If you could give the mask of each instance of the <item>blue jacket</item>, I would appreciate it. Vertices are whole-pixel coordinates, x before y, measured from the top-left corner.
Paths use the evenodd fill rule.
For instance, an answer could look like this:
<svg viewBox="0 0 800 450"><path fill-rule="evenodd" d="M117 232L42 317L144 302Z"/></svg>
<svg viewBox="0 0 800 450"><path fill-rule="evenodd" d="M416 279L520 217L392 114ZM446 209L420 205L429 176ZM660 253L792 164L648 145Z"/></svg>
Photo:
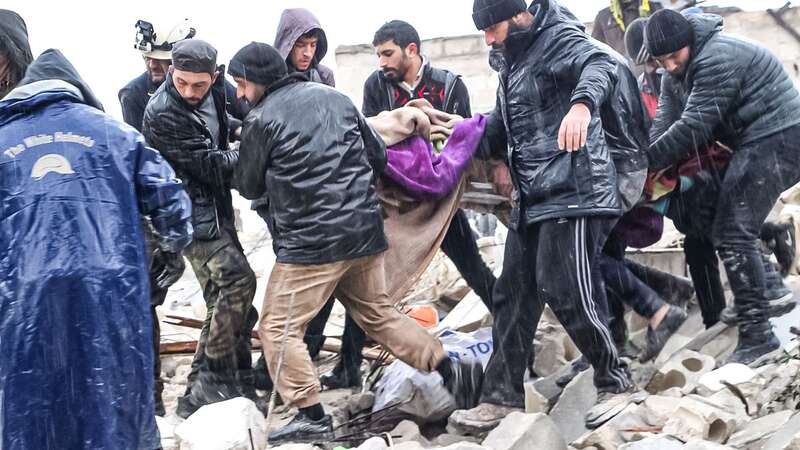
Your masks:
<svg viewBox="0 0 800 450"><path fill-rule="evenodd" d="M58 51L48 50L33 62L21 84L0 102L0 313L0 447L4 449L152 449L160 447L154 419L150 305L147 266L140 215L149 217L162 239L160 245L167 250L179 251L191 241L190 200L168 164L144 140L137 131L103 113L99 104L68 61Z"/></svg>

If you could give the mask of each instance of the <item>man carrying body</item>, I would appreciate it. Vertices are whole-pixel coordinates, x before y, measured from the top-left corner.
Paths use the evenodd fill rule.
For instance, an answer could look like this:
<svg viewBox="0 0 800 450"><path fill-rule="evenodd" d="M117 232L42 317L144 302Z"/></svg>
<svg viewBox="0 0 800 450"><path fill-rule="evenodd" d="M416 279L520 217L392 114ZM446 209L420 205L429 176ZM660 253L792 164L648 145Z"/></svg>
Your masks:
<svg viewBox="0 0 800 450"><path fill-rule="evenodd" d="M203 405L243 395L254 399L250 349L250 333L255 320L255 312L250 312L256 287L256 280L236 235L230 189L233 171L238 159L238 152L228 149L228 117L225 110L226 98L223 76L224 67L216 67L216 50L204 41L191 39L175 43L172 52L173 62L165 81L149 102L144 115L143 132L148 141L163 154L186 185L193 207L194 242L183 252L190 262L202 288L208 311L201 335L185 395L179 401L178 414L185 418Z"/></svg>
<svg viewBox="0 0 800 450"><path fill-rule="evenodd" d="M500 73L497 107L488 119L485 139L494 157L508 160L515 206L506 244L503 272L494 291L494 352L486 370L480 406L470 411L456 411L449 419L456 428L474 421L494 426L508 413L522 408L524 367L513 361L524 361L532 350L533 335L546 302L594 369L594 381L598 391L598 405L587 413L587 426L597 426L609 418L605 413L629 402L633 386L627 369L620 359L607 327L605 289L596 260L622 209L617 172L610 153L612 145L604 134L604 129L620 119L610 110L623 103L616 85L620 70L627 70L614 55L591 41L573 15L553 0L537 0L527 9L523 0L475 0L473 18L478 29L484 32L486 43L493 47L491 63ZM632 104L641 106L634 84Z"/></svg>
<svg viewBox="0 0 800 450"><path fill-rule="evenodd" d="M435 109L466 118L471 116L469 93L460 77L446 70L432 67L427 59L420 54L421 42L417 31L408 23L397 20L384 24L376 33L373 42L379 60L380 70L376 70L365 83L362 113L367 117L377 116L380 112L393 110L404 106L410 101L417 99L426 99ZM440 247L453 262L467 283L481 299L491 312L492 306L491 296L495 281L495 277L482 259L465 212L458 208ZM322 385L331 388L339 388L357 385L360 381L360 368L365 336L349 315L346 320L340 360L332 372L321 377Z"/></svg>
<svg viewBox="0 0 800 450"><path fill-rule="evenodd" d="M665 10L654 14L649 20L645 30L647 50L665 70L658 110L652 130L648 157L652 171L665 168L717 141L732 149L732 158L721 180L715 209L711 235L725 268L734 296L734 302L739 321L739 343L729 362L758 365L781 346L771 329L764 266L758 242L761 227L779 195L800 180L800 165L798 143L800 136L800 95L778 59L763 47L721 33L722 17L708 14L685 17L675 11Z"/></svg>
<svg viewBox="0 0 800 450"><path fill-rule="evenodd" d="M147 261L140 217L145 216L159 235L157 246L165 252L178 253L191 241L190 201L181 183L158 152L148 147L140 134L103 112L102 107L70 62L57 50L47 50L28 67L25 77L0 103L0 226L2 247L0 251L0 351L0 389L3 413L0 419L1 448L41 449L74 448L152 449L160 447L153 411L153 361ZM6 45L8 13L0 10L0 54L9 55ZM14 69L28 66L29 51L14 51L8 61ZM11 35L23 36L24 25L19 18Z"/></svg>
<svg viewBox="0 0 800 450"><path fill-rule="evenodd" d="M230 72L237 84L238 93L255 105L245 122L236 179L245 198L257 198L266 193L269 197L268 225L273 236L277 261L269 278L259 329L270 369L282 399L301 410L291 423L270 434L270 442L331 439L333 430L330 416L326 416L319 400L320 385L302 337L305 327L317 314L332 293L343 303L359 326L397 357L417 369L439 372L459 405L472 405L480 382L480 365L455 363L449 359L438 341L388 302L383 255L387 247L380 208L374 184L376 177L386 163L385 146L350 100L336 90L318 83L308 83L302 74L288 75L282 56L269 45L253 42L237 52L230 64Z"/></svg>

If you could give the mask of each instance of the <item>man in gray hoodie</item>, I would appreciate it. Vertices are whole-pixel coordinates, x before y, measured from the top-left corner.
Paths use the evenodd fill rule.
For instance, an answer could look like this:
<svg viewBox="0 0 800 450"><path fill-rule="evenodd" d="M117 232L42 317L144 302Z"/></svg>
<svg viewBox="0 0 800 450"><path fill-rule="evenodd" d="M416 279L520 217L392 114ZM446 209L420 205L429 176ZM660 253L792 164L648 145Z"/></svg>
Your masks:
<svg viewBox="0 0 800 450"><path fill-rule="evenodd" d="M335 88L333 70L319 63L327 54L328 46L326 35L317 18L305 8L285 9L281 16L274 45L287 64L289 72L300 72L305 74L310 81L322 83Z"/></svg>

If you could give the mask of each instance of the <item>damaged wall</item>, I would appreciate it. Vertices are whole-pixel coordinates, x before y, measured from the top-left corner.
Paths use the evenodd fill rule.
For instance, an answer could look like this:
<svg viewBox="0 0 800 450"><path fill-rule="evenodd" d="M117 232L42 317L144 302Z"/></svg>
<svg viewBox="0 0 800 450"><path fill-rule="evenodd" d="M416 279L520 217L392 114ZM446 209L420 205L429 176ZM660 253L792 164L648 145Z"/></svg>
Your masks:
<svg viewBox="0 0 800 450"><path fill-rule="evenodd" d="M422 44L423 53L436 65L454 71L462 76L471 94L473 112L483 112L491 110L494 105L497 82L496 75L488 66L488 50L480 34L466 36L446 37L424 40ZM737 12L725 15L725 31L761 43L775 53L783 63L790 75L796 82L800 80L800 43L778 24L765 10L755 12ZM363 93L363 85L369 74L377 68L377 59L370 44L341 46L336 49L337 75L337 88L351 97L357 105L361 105ZM800 6L787 10L783 17L788 24L800 31ZM587 24L589 33L592 24Z"/></svg>

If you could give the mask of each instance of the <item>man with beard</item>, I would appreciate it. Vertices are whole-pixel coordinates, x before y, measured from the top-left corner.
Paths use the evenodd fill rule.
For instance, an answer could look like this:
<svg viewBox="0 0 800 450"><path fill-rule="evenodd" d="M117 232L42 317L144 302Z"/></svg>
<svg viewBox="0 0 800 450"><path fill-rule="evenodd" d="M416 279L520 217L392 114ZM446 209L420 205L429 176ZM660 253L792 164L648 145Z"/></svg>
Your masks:
<svg viewBox="0 0 800 450"><path fill-rule="evenodd" d="M594 368L594 383L598 392L597 404L586 413L586 426L595 427L610 419L630 402L638 400L627 368L619 357L607 325L605 287L597 261L606 239L623 209L622 200L630 201L617 178L629 170L616 166L611 154L619 144L610 139L645 140L644 129L625 129L626 109L641 108L633 76L618 56L592 41L574 16L554 0L535 0L528 9L523 0L474 0L473 17L476 27L484 33L486 44L492 47L492 63L500 78L496 108L487 120L486 147L492 157L508 160L515 204L505 250L503 270L493 293L494 351L486 369L480 405L472 410L454 412L449 421L456 429L477 423L490 429L510 412L524 408L523 369L520 365L532 351L533 337L545 303L549 305L579 349ZM631 93L623 92L618 83L624 77L631 85ZM625 146L636 156L645 142Z"/></svg>
<svg viewBox="0 0 800 450"><path fill-rule="evenodd" d="M229 130L224 81L224 67L216 65L216 49L202 40L188 39L176 43L172 50L173 62L165 81L147 105L143 123L143 133L148 141L161 152L185 184L192 202L192 220L194 228L194 242L183 252L191 264L200 284L207 307L207 312L188 382L186 393L179 401L177 414L185 418L203 405L243 395L257 401L254 389L250 348L250 334L257 318L252 302L256 287L256 279L236 234L231 193L232 175L238 160L238 151L230 150L228 144Z"/></svg>
<svg viewBox="0 0 800 450"><path fill-rule="evenodd" d="M374 34L373 45L378 56L380 69L374 72L365 82L362 112L367 117L373 117L384 111L390 111L404 106L414 99L426 99L435 109L467 118L471 116L469 93L460 77L446 70L432 67L429 61L421 53L421 42L417 31L408 23L395 19L385 24ZM442 251L451 259L467 283L491 311L492 307L491 295L496 278L482 259L465 212L460 209L454 215L441 246ZM321 383L329 389L357 386L360 382L360 371L365 335L348 314L346 320L341 357L333 371L320 377Z"/></svg>
<svg viewBox="0 0 800 450"><path fill-rule="evenodd" d="M722 33L723 18L715 15L705 14L686 17L672 10L663 10L653 15L644 29L647 50L665 70L658 110L651 133L651 145L647 153L651 171L663 169L701 151L715 140L732 150L731 160L721 179L711 181L719 185L719 194L715 206L694 214L712 214L711 237L724 265L734 296L734 304L739 326L739 342L728 362L757 365L766 361L780 346L769 321L770 309L764 264L758 241L762 225L781 192L800 181L800 161L798 157L800 134L800 95L779 60L764 47Z"/></svg>

